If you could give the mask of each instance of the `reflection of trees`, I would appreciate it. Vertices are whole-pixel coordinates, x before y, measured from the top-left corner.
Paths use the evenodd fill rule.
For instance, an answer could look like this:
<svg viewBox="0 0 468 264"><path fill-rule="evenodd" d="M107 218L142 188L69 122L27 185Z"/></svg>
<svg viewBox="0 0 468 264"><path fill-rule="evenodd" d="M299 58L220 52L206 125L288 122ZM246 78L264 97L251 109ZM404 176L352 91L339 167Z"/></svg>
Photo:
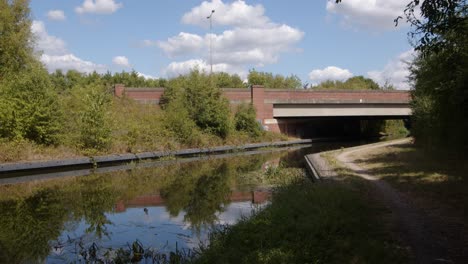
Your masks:
<svg viewBox="0 0 468 264"><path fill-rule="evenodd" d="M260 169L262 164L271 157L278 157L280 153L273 154L250 156L241 156L225 159L201 161L171 166L139 169L128 171L113 172L112 175L104 174L23 184L8 186L9 193L14 193L17 198L13 199L6 195L2 195L3 186L0 186L0 260L6 263L30 262L34 263L44 259L50 252L49 242L58 238L67 222L77 222L84 220L87 226L86 231L94 234L100 238L107 235L106 228L110 223L105 214L112 211L117 201L131 199L140 195L159 192L166 201L167 208L172 216L177 216L182 210L186 212L185 221L190 222L196 229L206 224L211 224L216 218L216 213L221 211L229 201L230 190L246 181L250 184L249 179L243 177L249 172Z"/></svg>
<svg viewBox="0 0 468 264"><path fill-rule="evenodd" d="M226 172L227 166L223 164L208 174L202 175L197 181L192 193L191 193L189 202L185 208L186 213L185 220L190 222L195 228L197 228L204 224L211 224L217 219L215 214L218 212L223 211L224 206L229 203L230 189L231 189L228 183L229 176Z"/></svg>
<svg viewBox="0 0 468 264"><path fill-rule="evenodd" d="M109 183L108 179L101 177L97 177L89 181L84 184L84 188L80 188L80 193L79 198L81 199L76 209L78 209L78 216L84 218L85 222L89 225L86 229L86 233L94 233L99 239L104 235L108 235L106 231L107 230L106 225L111 224L104 213L111 211L118 197L118 195Z"/></svg>
<svg viewBox="0 0 468 264"><path fill-rule="evenodd" d="M191 166L183 166L170 184L161 190L161 196L165 199L168 212L173 216L177 216L181 210L186 211L185 220L191 223L195 228L199 228L203 224L210 224L216 220L216 212L221 211L223 207L228 201L230 191L229 176L226 172L227 167L222 160L217 162L210 162L202 164L194 164Z"/></svg>
<svg viewBox="0 0 468 264"><path fill-rule="evenodd" d="M12 200L0 202L0 259L6 263L16 263L28 261L38 261L45 258L49 253L50 249L47 242L59 236L67 215L66 207L61 202L62 195L59 191L50 189L42 190L23 200L16 201Z"/></svg>

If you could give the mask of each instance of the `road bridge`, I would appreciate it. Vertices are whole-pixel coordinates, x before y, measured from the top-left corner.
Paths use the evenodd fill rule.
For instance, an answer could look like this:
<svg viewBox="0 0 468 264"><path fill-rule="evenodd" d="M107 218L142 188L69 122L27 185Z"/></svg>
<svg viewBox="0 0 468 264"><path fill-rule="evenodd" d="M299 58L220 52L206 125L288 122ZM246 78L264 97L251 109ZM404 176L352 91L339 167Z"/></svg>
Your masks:
<svg viewBox="0 0 468 264"><path fill-rule="evenodd" d="M253 85L250 89L244 88L228 88L222 89L224 96L229 99L232 108L241 103L252 103L257 111L257 119L265 129L292 135L308 137L304 130L314 130L319 134L320 127L327 127L331 129L337 129L343 125L350 127L362 126L362 121L381 119L406 119L411 116L410 101L410 95L408 91L379 90L312 90L278 89L266 89L262 86ZM125 96L144 103L158 104L161 97L164 92L164 88L129 88L119 84L114 89L115 96L121 97ZM345 127L344 129L355 129Z"/></svg>

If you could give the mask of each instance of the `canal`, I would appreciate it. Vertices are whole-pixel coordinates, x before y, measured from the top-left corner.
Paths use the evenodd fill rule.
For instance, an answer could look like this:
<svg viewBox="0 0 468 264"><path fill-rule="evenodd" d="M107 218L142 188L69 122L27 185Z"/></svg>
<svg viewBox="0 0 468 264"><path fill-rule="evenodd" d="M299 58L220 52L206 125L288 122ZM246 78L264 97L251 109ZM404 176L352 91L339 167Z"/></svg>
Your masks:
<svg viewBox="0 0 468 264"><path fill-rule="evenodd" d="M359 143L335 144L326 143L312 146L268 150L232 155L224 155L177 161L151 162L127 165L115 170L109 169L105 172L76 176L71 171L69 176L49 177L13 184L0 185L0 263L59 263L82 262L86 259L109 258L118 254L123 254L130 249L140 248L148 252L164 254L176 250L190 252L201 244L206 244L211 230L236 223L241 217L247 217L267 204L272 191L276 185L298 177L306 177L303 168L303 155L332 148Z"/></svg>

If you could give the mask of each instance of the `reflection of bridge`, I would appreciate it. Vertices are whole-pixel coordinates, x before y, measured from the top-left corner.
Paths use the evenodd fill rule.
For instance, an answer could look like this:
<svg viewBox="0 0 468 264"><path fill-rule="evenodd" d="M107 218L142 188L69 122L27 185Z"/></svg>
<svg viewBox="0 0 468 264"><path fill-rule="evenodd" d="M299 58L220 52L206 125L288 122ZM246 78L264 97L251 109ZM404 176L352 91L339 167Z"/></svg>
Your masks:
<svg viewBox="0 0 468 264"><path fill-rule="evenodd" d="M330 120L338 121L339 125L350 120L387 119L406 119L412 114L409 106L410 94L406 91L358 90L291 90L265 89L261 86L254 86L250 89L234 89L230 88L222 89L224 94L230 101L232 106L244 102L252 102L257 111L257 119L267 129L288 134L301 134L297 132L306 124L315 128L329 124ZM164 89L160 88L127 88L122 85L116 85L114 91L116 96L120 97L124 95L141 102L158 104ZM324 123L321 121L316 124L317 120L329 120ZM338 124L332 122L331 129Z"/></svg>
<svg viewBox="0 0 468 264"><path fill-rule="evenodd" d="M148 207L153 206L160 206L165 204L164 199L158 194L150 195L140 196L130 200L125 201L123 200L118 201L115 206L115 212L124 212L128 208ZM231 192L231 194L229 198L231 202L239 202L250 201L255 204L261 204L266 202L271 196L271 192L267 190L260 190L256 191L251 191L247 192L235 191Z"/></svg>

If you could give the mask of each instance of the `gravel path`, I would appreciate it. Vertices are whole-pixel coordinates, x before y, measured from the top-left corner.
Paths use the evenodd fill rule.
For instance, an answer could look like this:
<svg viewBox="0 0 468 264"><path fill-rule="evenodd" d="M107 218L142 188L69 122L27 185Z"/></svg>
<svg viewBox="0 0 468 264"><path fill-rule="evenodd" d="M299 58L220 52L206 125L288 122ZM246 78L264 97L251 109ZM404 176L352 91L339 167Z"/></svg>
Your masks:
<svg viewBox="0 0 468 264"><path fill-rule="evenodd" d="M408 244L413 254L416 263L456 263L449 258L449 243L446 243L446 238L442 236L444 227L439 226L434 219L412 203L412 199L399 191L386 182L375 177L369 174L366 170L354 163L354 159L351 155L357 152L364 151L390 145L408 143L409 139L404 139L387 142L361 146L344 150L336 156L336 159L360 177L371 182L375 189L373 192L376 199L378 199L391 210L392 214L397 222L398 232L403 242Z"/></svg>

